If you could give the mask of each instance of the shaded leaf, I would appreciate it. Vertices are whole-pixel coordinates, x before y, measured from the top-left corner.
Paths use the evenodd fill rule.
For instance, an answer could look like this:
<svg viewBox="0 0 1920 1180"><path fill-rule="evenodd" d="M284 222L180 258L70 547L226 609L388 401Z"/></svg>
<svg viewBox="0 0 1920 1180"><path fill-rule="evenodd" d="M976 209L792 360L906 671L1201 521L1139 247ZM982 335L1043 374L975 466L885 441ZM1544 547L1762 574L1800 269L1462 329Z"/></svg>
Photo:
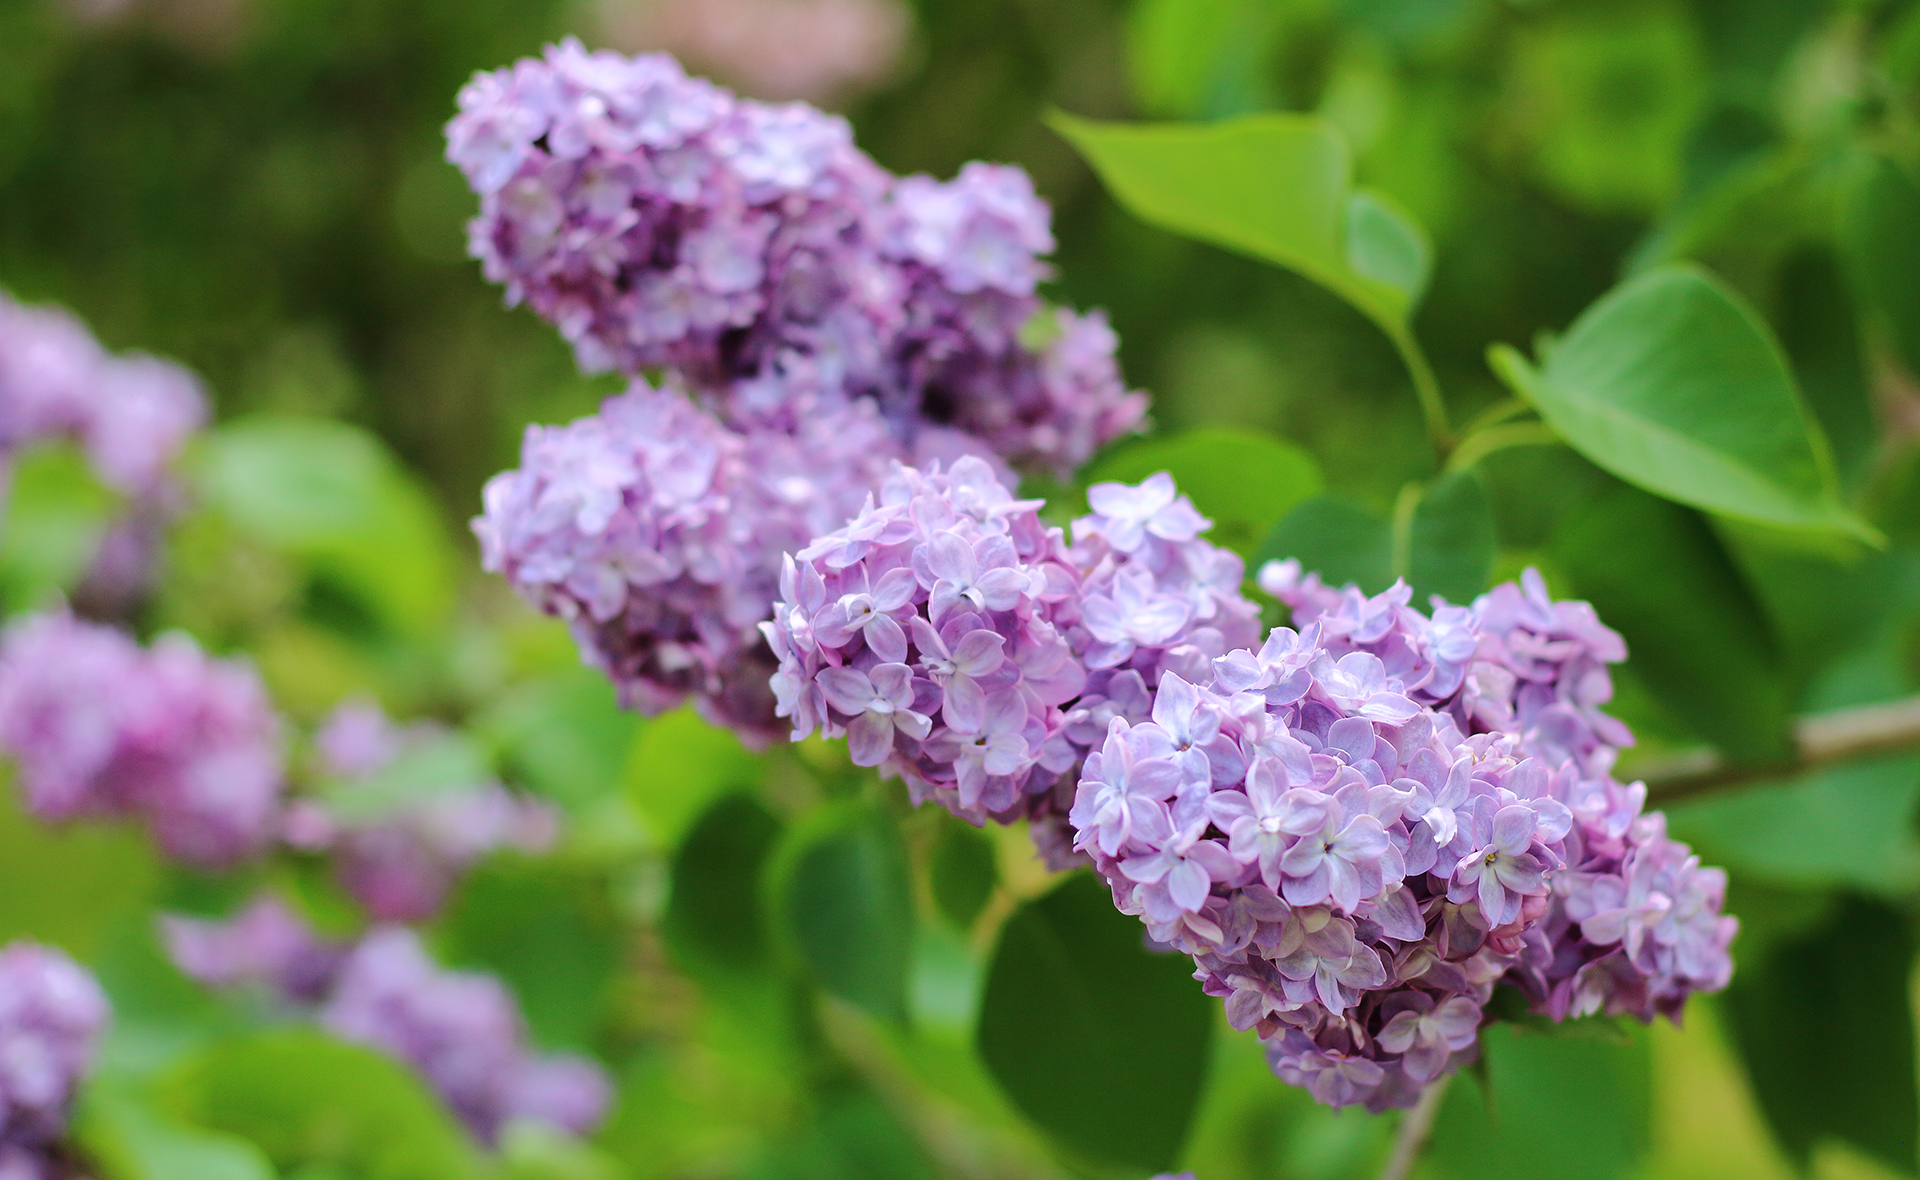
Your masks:
<svg viewBox="0 0 1920 1180"><path fill-rule="evenodd" d="M1867 472L1878 436L1862 345L1859 312L1831 250L1808 249L1787 260L1779 282L1781 343L1792 363L1807 402L1830 442L1842 487L1855 488Z"/></svg>
<svg viewBox="0 0 1920 1180"><path fill-rule="evenodd" d="M308 1165L331 1166L365 1180L461 1180L479 1175L479 1164L465 1132L409 1069L382 1053L304 1029L285 1029L232 1038L197 1054L166 1078L167 1095L177 1114L189 1122L251 1141L283 1170Z"/></svg>
<svg viewBox="0 0 1920 1180"><path fill-rule="evenodd" d="M1432 251L1426 237L1410 214L1383 193L1364 188L1354 191L1349 200L1347 227L1347 258L1350 268L1361 278L1381 283L1400 291L1408 308L1417 306L1431 277Z"/></svg>
<svg viewBox="0 0 1920 1180"><path fill-rule="evenodd" d="M649 720L635 738L625 768L625 790L656 846L673 848L707 805L725 791L756 786L764 772L763 760L747 751L732 733L708 723L688 706Z"/></svg>
<svg viewBox="0 0 1920 1180"><path fill-rule="evenodd" d="M1181 1152L1207 1071L1215 1005L1194 983L1186 957L1147 951L1140 922L1115 910L1109 892L1089 874L1074 874L1041 897L1021 905L1003 927L983 996L976 1040L981 1057L1014 1104L1069 1151L1081 1157L1153 1170L1170 1170Z"/></svg>
<svg viewBox="0 0 1920 1180"><path fill-rule="evenodd" d="M1706 510L1785 527L1834 530L1872 538L1873 530L1840 505L1828 448L1764 322L1732 292L1695 267L1672 266L1653 269L1620 285L1588 309L1536 367L1511 348L1496 345L1490 355L1495 370L1577 451L1620 478L1664 497Z"/></svg>
<svg viewBox="0 0 1920 1180"><path fill-rule="evenodd" d="M907 1015L907 984L913 945L913 904L906 852L893 819L875 806L852 800L824 806L789 832L776 852L768 873L774 929L822 990L885 1019L904 1023Z"/></svg>
<svg viewBox="0 0 1920 1180"><path fill-rule="evenodd" d="M934 901L944 915L962 930L970 930L991 897L997 877L993 842L983 833L959 819L942 818L934 843L929 863L930 884Z"/></svg>
<svg viewBox="0 0 1920 1180"><path fill-rule="evenodd" d="M670 895L661 928L676 958L690 970L711 978L715 973L752 977L763 974L772 962L761 880L768 860L779 839L781 825L758 801L746 794L728 794L709 806L687 834L674 854Z"/></svg>
<svg viewBox="0 0 1920 1180"><path fill-rule="evenodd" d="M1254 570L1267 561L1291 558L1299 560L1305 570L1320 572L1323 581L1336 587L1352 582L1369 595L1388 588L1393 579L1393 554L1392 529L1386 521L1355 502L1336 496L1320 496L1302 502L1285 516L1267 537L1254 558Z"/></svg>
<svg viewBox="0 0 1920 1180"><path fill-rule="evenodd" d="M1920 1136L1920 1097L1915 1084L1915 1036L1909 992L1916 943L1906 917L1883 904L1854 897L1810 933L1773 942L1763 953L1743 958L1727 998L1731 1028L1761 1106L1781 1143L1804 1166L1821 1140L1841 1139L1908 1175L1915 1171L1915 1139Z"/></svg>
<svg viewBox="0 0 1920 1180"><path fill-rule="evenodd" d="M1126 444L1102 455L1081 477L1085 485L1109 480L1135 484L1162 470L1172 475L1179 488L1214 524L1209 539L1248 558L1288 511L1321 490L1323 483L1317 462L1300 447L1262 432L1222 427L1204 427Z"/></svg>
<svg viewBox="0 0 1920 1180"><path fill-rule="evenodd" d="M1399 339L1419 292L1427 247L1422 232L1403 214L1372 194L1360 201L1360 242L1351 242L1354 207L1350 151L1337 129L1319 117L1276 113L1250 115L1210 124L1123 124L1094 122L1055 112L1049 122L1083 154L1122 205L1146 222L1294 270L1336 293ZM1355 261L1363 261L1369 271L1356 270Z"/></svg>
<svg viewBox="0 0 1920 1180"><path fill-rule="evenodd" d="M576 817L594 814L595 806L619 790L638 726L637 715L619 708L610 681L596 670L581 666L541 676L515 686L497 700L476 723L476 729L490 740L513 778L559 802Z"/></svg>
<svg viewBox="0 0 1920 1180"><path fill-rule="evenodd" d="M1405 575L1415 591L1415 602L1424 607L1428 596L1437 594L1456 604L1467 603L1484 590L1496 556L1497 541L1490 499L1478 475L1469 469L1444 476L1427 488L1412 517Z"/></svg>
<svg viewBox="0 0 1920 1180"><path fill-rule="evenodd" d="M1608 1180L1633 1174L1651 1144L1651 1064L1647 1035L1636 1027L1591 1019L1575 1025L1599 1024L1599 1028L1534 1031L1503 1022L1481 1028L1485 1086L1472 1074L1452 1081L1433 1133L1430 1155L1446 1176L1519 1180L1546 1175L1569 1180Z"/></svg>
<svg viewBox="0 0 1920 1180"><path fill-rule="evenodd" d="M1618 488L1564 523L1551 548L1555 564L1568 575L1578 596L1591 601L1602 619L1627 639L1630 669L1671 712L1734 761L1765 762L1786 756L1788 698L1772 635L1759 608L1711 529L1694 512L1629 488Z"/></svg>
<svg viewBox="0 0 1920 1180"><path fill-rule="evenodd" d="M1911 373L1920 373L1920 295L1912 279L1920 265L1920 188L1898 164L1876 157L1864 167L1847 196L1842 219L1842 237L1857 290Z"/></svg>

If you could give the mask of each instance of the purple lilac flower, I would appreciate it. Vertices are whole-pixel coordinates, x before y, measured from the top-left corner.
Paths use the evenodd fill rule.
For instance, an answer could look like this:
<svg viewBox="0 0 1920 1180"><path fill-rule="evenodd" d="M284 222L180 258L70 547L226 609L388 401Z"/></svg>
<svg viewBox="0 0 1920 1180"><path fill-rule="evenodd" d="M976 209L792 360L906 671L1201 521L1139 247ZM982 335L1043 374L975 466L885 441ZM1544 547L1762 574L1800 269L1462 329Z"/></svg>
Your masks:
<svg viewBox="0 0 1920 1180"><path fill-rule="evenodd" d="M918 801L932 798L969 820L1035 818L1040 841L1074 801L1054 788L1104 740L1107 792L1081 805L1113 842L1143 823L1168 838L1172 819L1157 779L1145 786L1127 778L1134 752L1114 747L1092 717L1116 718L1121 707L1177 713L1181 699L1156 707L1144 685L1164 667L1196 667L1256 633L1254 605L1195 580L1194 568L1213 568L1217 551L1197 534L1208 524L1181 498L1177 509L1194 523L1181 539L1117 550L1094 517L1076 526L1077 544L1040 522L1034 501L1015 500L986 461L965 457L946 470L899 467L860 515L796 553L781 575L781 598L764 630L781 663L772 681L781 716L792 719L795 735L849 736L855 761L904 778ZM1109 601L1119 584L1154 624L1136 629L1124 650L1102 638L1092 601ZM1203 721L1167 741L1166 754L1202 768L1238 755L1212 742ZM1169 861L1153 880L1185 896L1195 870Z"/></svg>
<svg viewBox="0 0 1920 1180"><path fill-rule="evenodd" d="M330 851L340 882L377 922L423 922L438 913L459 877L475 862L498 848L537 852L550 848L558 833L559 816L551 805L517 795L496 782L434 784L398 800L356 800L383 771L408 750L442 738L441 730L430 722L397 727L370 701L350 701L333 710L315 737L320 774L334 789L328 794L301 799L290 808L284 832L288 842L307 851Z"/></svg>
<svg viewBox="0 0 1920 1180"><path fill-rule="evenodd" d="M469 244L490 277L561 329L588 371L670 368L735 424L796 430L810 415L866 399L879 403L905 454L923 463L987 446L1004 460L1070 472L1103 443L1138 426L1146 404L1120 381L1105 320L1057 312L1050 340L1029 347L1022 330L1046 311L1034 292L1052 244L1048 212L1020 170L974 163L951 182L891 176L856 148L847 122L801 104L771 105L743 99L684 73L671 57L591 53L571 40L471 82L448 129L448 155L482 199Z"/></svg>
<svg viewBox="0 0 1920 1180"><path fill-rule="evenodd" d="M19 1168L26 1177L43 1175L37 1166L47 1148L64 1134L77 1087L90 1070L98 1040L111 1014L107 999L92 976L60 951L20 940L0 949L0 1166Z"/></svg>
<svg viewBox="0 0 1920 1180"><path fill-rule="evenodd" d="M223 867L262 849L273 833L283 782L280 724L256 672L244 662L209 658L186 635L165 634L146 650L118 630L55 613L27 616L11 625L0 645L0 748L17 761L27 811L54 822L84 815L135 815L145 821L169 856L197 865Z"/></svg>
<svg viewBox="0 0 1920 1180"><path fill-rule="evenodd" d="M380 1048L417 1069L482 1142L493 1144L509 1121L519 1118L536 1119L576 1135L590 1134L604 1116L612 1091L604 1070L585 1058L564 1054L540 1055L529 1049L516 1002L500 981L490 975L444 970L429 960L412 930L383 926L368 934L346 957L331 993L317 1015L321 1025L340 1036Z"/></svg>
<svg viewBox="0 0 1920 1180"><path fill-rule="evenodd" d="M160 917L160 931L170 958L183 974L209 988L252 986L301 1004L317 1003L329 989L346 949L318 937L309 925L283 902L270 894L261 894L232 918L217 920L167 914Z"/></svg>
<svg viewBox="0 0 1920 1180"><path fill-rule="evenodd" d="M520 468L497 476L486 486L484 514L474 522L486 569L505 574L531 603L568 621L586 658L611 676L627 705L654 714L693 696L703 714L761 742L778 728L766 682L773 663L756 629L776 599L780 556L847 520L879 484L897 448L867 406L814 417L799 434L734 431L675 392L637 385L605 403L599 414L562 427L529 427Z"/></svg>

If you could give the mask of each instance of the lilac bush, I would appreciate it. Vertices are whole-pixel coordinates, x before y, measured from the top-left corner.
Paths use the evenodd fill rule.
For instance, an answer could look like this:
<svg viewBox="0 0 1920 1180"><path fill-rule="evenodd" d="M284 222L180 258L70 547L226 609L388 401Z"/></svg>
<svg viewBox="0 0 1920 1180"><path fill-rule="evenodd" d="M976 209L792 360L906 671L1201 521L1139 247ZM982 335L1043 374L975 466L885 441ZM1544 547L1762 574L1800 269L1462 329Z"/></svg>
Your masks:
<svg viewBox="0 0 1920 1180"><path fill-rule="evenodd" d="M63 821L82 816L135 816L144 821L168 856L203 867L224 867L263 849L274 834L283 784L281 725L257 673L245 661L210 658L184 634L164 634L148 649L118 630L58 612L18 617L0 640L0 749L15 761L27 811L45 821Z"/></svg>
<svg viewBox="0 0 1920 1180"><path fill-rule="evenodd" d="M172 959L183 973L209 987L259 986L341 1038L373 1046L408 1064L425 1079L481 1142L493 1145L510 1121L534 1120L574 1135L589 1134L605 1116L613 1091L602 1067L578 1054L541 1054L530 1047L517 1003L499 979L485 973L444 970L429 958L414 931L401 926L378 925L350 946L326 941L280 901L263 895L231 919L211 920L165 915L161 926Z"/></svg>
<svg viewBox="0 0 1920 1180"><path fill-rule="evenodd" d="M65 1133L78 1086L91 1069L97 1045L111 1014L107 998L91 975L61 952L29 941L17 941L0 950L0 1175L10 1180L43 1180L56 1174L48 1154Z"/></svg>
<svg viewBox="0 0 1920 1180"><path fill-rule="evenodd" d="M429 722L398 727L370 701L350 701L333 710L314 737L320 775L334 786L335 792L301 799L290 807L283 832L289 843L304 850L329 853L340 882L376 922L425 922L439 912L455 883L468 868L490 852L506 848L532 853L550 849L558 833L559 816L551 805L517 795L495 781L438 785L405 799L352 803L356 787L364 791L405 752L443 737L441 728Z"/></svg>

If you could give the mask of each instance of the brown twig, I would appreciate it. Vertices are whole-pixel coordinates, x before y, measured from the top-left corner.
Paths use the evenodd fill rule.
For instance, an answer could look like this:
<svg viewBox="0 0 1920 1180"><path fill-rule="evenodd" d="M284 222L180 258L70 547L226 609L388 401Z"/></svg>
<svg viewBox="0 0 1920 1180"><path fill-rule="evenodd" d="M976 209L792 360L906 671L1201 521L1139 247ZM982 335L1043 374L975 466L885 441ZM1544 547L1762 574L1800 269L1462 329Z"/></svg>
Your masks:
<svg viewBox="0 0 1920 1180"><path fill-rule="evenodd" d="M1920 695L1896 701L1848 708L1796 719L1793 727L1795 754L1788 760L1754 764L1728 763L1711 751L1694 751L1645 768L1640 776L1648 785L1650 798L1663 803L1706 795L1753 784L1783 780L1808 771L1901 751L1920 751Z"/></svg>
<svg viewBox="0 0 1920 1180"><path fill-rule="evenodd" d="M1426 1143L1451 1075L1445 1075L1430 1083L1422 1093L1415 1106L1404 1115L1398 1128L1392 1153L1379 1180L1405 1180L1410 1175Z"/></svg>

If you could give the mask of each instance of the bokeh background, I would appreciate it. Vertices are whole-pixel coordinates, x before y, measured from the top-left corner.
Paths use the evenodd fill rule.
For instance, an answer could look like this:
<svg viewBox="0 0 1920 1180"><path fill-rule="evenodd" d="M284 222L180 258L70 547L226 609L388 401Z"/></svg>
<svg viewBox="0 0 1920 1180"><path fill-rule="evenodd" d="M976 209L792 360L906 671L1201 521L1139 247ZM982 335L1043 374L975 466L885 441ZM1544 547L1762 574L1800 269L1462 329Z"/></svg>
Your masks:
<svg viewBox="0 0 1920 1180"><path fill-rule="evenodd" d="M1290 274L1146 227L1120 210L1042 116L1053 106L1090 117L1208 119L1265 109L1323 112L1353 143L1360 178L1402 202L1432 234L1437 268L1416 324L1460 422L1501 397L1482 350L1561 329L1635 264L1677 256L1704 260L1769 316L1832 443L1844 482L1895 542L1883 553L1777 552L1726 537L1712 577L1746 583L1738 665L1796 711L1910 693L1920 686L1920 384L1920 212L1865 245L1848 233L1862 168L1900 169L1915 162L1920 5L1887 0L0 0L0 289L75 309L108 346L172 356L205 376L223 425L205 443L196 505L174 530L141 630L183 626L214 650L250 652L284 712L307 725L353 694L462 727L512 781L556 798L574 823L559 856L494 864L473 877L433 935L442 957L503 973L543 1043L596 1049L623 1080L621 1108L581 1176L799 1177L963 1175L1066 1175L977 1078L978 1103L922 1096L918 1073L963 1072L971 1004L995 914L1045 885L1017 834L996 844L999 900L971 931L930 922L915 1004L931 1050L872 1044L860 1027L754 1018L693 986L673 944L676 836L748 757L686 715L639 723L578 663L565 634L480 571L467 525L486 477L515 463L522 428L585 415L618 383L581 377L553 329L503 301L464 253L474 199L443 155L442 129L463 81L572 33L596 47L669 50L746 94L812 100L847 114L862 145L889 169L949 175L971 158L1023 164L1054 209L1058 298L1111 313L1129 381L1150 391L1162 431L1221 425L1271 432L1311 452L1328 488L1380 513L1434 465L1405 375L1384 337L1331 295ZM1434 1176L1869 1177L1914 1170L1914 1101L1910 910L1920 893L1920 760L1907 755L1675 810L1674 829L1734 872L1741 970L1772 957L1815 964L1764 996L1693 1003L1684 1026L1637 1034L1632 1050L1653 1062L1641 1093L1571 1075L1544 1101L1588 1126L1577 1145L1474 1132L1485 1111L1449 1111L1428 1166ZM209 1019L127 933L154 904L218 912L251 886L166 870L127 832L42 833L8 809L0 821L0 931L61 941L102 971L129 1027L156 1035ZM1266 1073L1252 1039L1222 1031L1188 1157L1202 1179L1358 1176L1376 1168L1389 1129L1364 1115L1325 1113ZM1558 590L1581 588L1556 559L1556 533L1612 482L1564 447L1538 447L1488 466L1503 577L1538 564ZM53 540L92 519L55 472L22 471L0 545L0 590L10 611L41 602L76 567ZM1619 705L1650 761L1739 729L1665 706L1720 649L1689 650L1679 605L1664 667L1626 666ZM1846 1139L1778 1113L1839 1075L1907 1113ZM943 829L916 816L915 847L930 847ZM773 810L806 786L772 781Z"/></svg>

